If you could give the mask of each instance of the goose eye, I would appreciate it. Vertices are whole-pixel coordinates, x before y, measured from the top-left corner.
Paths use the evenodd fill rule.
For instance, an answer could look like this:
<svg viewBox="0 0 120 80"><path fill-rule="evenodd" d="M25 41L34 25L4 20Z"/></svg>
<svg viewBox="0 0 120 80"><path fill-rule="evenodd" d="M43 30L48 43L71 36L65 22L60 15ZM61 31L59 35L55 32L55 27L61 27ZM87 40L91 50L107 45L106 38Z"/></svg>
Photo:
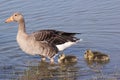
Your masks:
<svg viewBox="0 0 120 80"><path fill-rule="evenodd" d="M17 16L16 13L15 16Z"/></svg>

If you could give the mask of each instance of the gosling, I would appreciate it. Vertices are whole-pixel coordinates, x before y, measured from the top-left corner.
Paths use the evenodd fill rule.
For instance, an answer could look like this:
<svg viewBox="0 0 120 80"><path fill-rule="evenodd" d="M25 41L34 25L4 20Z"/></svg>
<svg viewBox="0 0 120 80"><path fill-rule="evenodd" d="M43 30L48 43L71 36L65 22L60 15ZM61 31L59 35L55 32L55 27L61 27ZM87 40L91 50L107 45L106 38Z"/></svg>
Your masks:
<svg viewBox="0 0 120 80"><path fill-rule="evenodd" d="M87 60L102 61L108 61L110 59L109 56L103 53L95 51L93 51L89 49L87 50L86 51L84 55L84 58Z"/></svg>
<svg viewBox="0 0 120 80"><path fill-rule="evenodd" d="M72 63L76 63L77 61L77 57L72 55L68 55L62 54L60 55L59 55L58 59L58 63L61 64Z"/></svg>

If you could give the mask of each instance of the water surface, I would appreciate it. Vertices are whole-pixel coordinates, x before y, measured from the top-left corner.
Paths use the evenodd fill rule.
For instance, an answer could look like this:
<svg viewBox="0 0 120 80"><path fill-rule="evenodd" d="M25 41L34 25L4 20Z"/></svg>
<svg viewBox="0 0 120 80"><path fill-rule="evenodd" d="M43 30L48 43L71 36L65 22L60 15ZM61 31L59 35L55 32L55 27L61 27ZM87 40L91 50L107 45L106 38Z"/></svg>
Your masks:
<svg viewBox="0 0 120 80"><path fill-rule="evenodd" d="M67 79L65 80L86 80L101 79L101 80L105 78L108 79L113 79L117 80L120 79L120 67L119 59L120 53L120 45L119 47L120 41L120 9L120 1L118 0L88 0L90 1L82 0L32 0L26 1L28 0L1 0L0 3L0 80L10 80L23 79L23 78L27 80L28 76L27 74L31 75L31 77L34 73L36 78L37 76L36 72L38 69L38 75L41 71L41 65L39 56L31 56L24 53L19 47L16 41L17 27L17 23L10 23L8 24L4 23L5 19L6 19L15 12L20 12L24 15L26 23L27 32L30 33L37 30L46 29L52 29L61 30L69 32L79 32L83 34L79 35L76 36L83 39L83 41L74 46L71 47L64 51L67 54L73 54L79 58L79 62L72 67L71 66L67 66L68 69L66 71L66 66L61 69L61 66L51 66L49 70L49 66L45 67L49 74L46 74L42 75L41 73L42 78L40 79L45 80L47 79L50 80L56 79L59 80ZM89 64L86 63L83 58L83 55L86 49L89 49L100 51L106 53L111 56L110 57L110 62L109 62L105 64L98 64L98 66ZM33 74L30 72L35 71ZM57 58L56 56L56 60L57 62ZM39 65L39 70L38 68ZM52 67L52 72L51 70Z"/></svg>

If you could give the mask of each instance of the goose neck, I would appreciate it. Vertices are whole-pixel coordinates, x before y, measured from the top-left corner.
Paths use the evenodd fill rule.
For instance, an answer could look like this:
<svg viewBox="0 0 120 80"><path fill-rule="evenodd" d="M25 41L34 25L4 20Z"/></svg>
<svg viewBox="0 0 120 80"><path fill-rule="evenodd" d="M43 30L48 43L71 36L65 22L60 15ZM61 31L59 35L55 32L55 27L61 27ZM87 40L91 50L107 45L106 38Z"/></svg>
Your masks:
<svg viewBox="0 0 120 80"><path fill-rule="evenodd" d="M21 20L17 23L19 24L18 28L18 32L26 32L25 23L24 19Z"/></svg>

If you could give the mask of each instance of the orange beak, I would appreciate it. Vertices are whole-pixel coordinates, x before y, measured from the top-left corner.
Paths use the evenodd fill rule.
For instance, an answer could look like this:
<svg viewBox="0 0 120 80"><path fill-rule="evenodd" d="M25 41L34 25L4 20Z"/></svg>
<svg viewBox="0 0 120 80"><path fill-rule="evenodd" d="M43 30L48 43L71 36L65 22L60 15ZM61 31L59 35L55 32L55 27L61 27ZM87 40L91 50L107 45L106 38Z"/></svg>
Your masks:
<svg viewBox="0 0 120 80"><path fill-rule="evenodd" d="M15 21L14 20L12 16L8 18L8 20L7 18L5 22L7 23Z"/></svg>

